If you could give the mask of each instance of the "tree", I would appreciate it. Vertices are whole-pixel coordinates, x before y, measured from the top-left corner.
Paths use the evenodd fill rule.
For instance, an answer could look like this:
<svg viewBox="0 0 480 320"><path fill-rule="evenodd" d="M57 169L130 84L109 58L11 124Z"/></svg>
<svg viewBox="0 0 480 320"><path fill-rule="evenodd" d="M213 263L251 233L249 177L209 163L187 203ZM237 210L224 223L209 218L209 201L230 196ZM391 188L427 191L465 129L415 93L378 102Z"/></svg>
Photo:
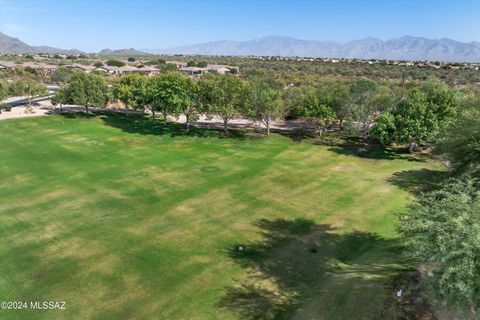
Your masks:
<svg viewBox="0 0 480 320"><path fill-rule="evenodd" d="M180 111L185 115L186 121L186 131L188 132L190 131L191 121L198 119L199 114L202 110L204 98L204 94L202 91L202 85L200 85L203 80L200 80L197 82L192 81L190 78L187 78L185 82L188 98L185 103L180 106Z"/></svg>
<svg viewBox="0 0 480 320"><path fill-rule="evenodd" d="M150 107L150 97L147 90L148 86L149 79L145 76L140 76L142 77L134 78L130 85L131 95L132 98L131 103L132 108L145 111L145 109L151 110L153 119L155 116L155 110Z"/></svg>
<svg viewBox="0 0 480 320"><path fill-rule="evenodd" d="M106 63L108 66L112 66L121 67L125 66L125 63L121 61L114 59L110 59L106 61Z"/></svg>
<svg viewBox="0 0 480 320"><path fill-rule="evenodd" d="M156 59L149 60L146 64L151 65L162 65L166 64L166 61L165 60L160 58L156 58Z"/></svg>
<svg viewBox="0 0 480 320"><path fill-rule="evenodd" d="M314 130L321 134L322 134L325 129L326 125L333 119L335 115L332 109L326 104L320 101L314 88L310 87L306 87L301 98L298 112L300 116L313 126Z"/></svg>
<svg viewBox="0 0 480 320"><path fill-rule="evenodd" d="M64 104L68 104L71 100L69 96L67 95L69 94L68 87L66 86L59 88L51 100L52 105L56 106L58 105L60 106L60 110L63 111L63 106Z"/></svg>
<svg viewBox="0 0 480 320"><path fill-rule="evenodd" d="M244 109L245 103L245 85L238 77L231 75L210 74L202 83L202 90L205 94L205 104L207 108L207 112L211 115L219 116L223 122L224 133L228 133L228 125L229 121Z"/></svg>
<svg viewBox="0 0 480 320"><path fill-rule="evenodd" d="M137 60L133 57L129 57L127 60L130 62L134 62Z"/></svg>
<svg viewBox="0 0 480 320"><path fill-rule="evenodd" d="M1 105L3 100L7 97L8 92L8 88L7 85L2 82L0 82L0 105ZM0 108L0 115L2 111L1 109L3 108Z"/></svg>
<svg viewBox="0 0 480 320"><path fill-rule="evenodd" d="M350 89L349 102L351 110L352 120L360 122L365 140L369 132L370 127L376 116L378 116L380 104L373 101L379 87L375 81L365 79L361 79L354 82L350 85Z"/></svg>
<svg viewBox="0 0 480 320"><path fill-rule="evenodd" d="M133 104L134 98L132 90L134 83L138 81L138 79L142 76L137 73L130 73L114 80L112 85L113 87L113 96L117 99L123 102L123 103L127 109Z"/></svg>
<svg viewBox="0 0 480 320"><path fill-rule="evenodd" d="M66 91L65 96L68 97L68 104L84 105L87 115L89 114L89 107L104 107L109 100L107 84L104 77L96 74L89 74L79 71L74 73L70 81L66 87Z"/></svg>
<svg viewBox="0 0 480 320"><path fill-rule="evenodd" d="M250 117L266 125L267 135L270 134L270 124L273 119L283 116L285 111L284 103L283 103L281 91L273 87L263 80L257 80L250 83L247 88L246 110L246 114Z"/></svg>
<svg viewBox="0 0 480 320"><path fill-rule="evenodd" d="M318 94L320 97L320 102L326 105L335 113L335 118L338 119L339 125L339 129L342 130L344 129L344 121L348 118L352 116L351 104L349 102L350 89L348 84L344 80L333 79L329 81L324 81L319 89Z"/></svg>
<svg viewBox="0 0 480 320"><path fill-rule="evenodd" d="M32 79L28 79L24 80L23 79L19 79L12 84L9 89L11 94L17 96L26 96L26 107L27 107L26 111L32 112L32 100L36 97L48 94L48 90L46 86L42 83L38 81Z"/></svg>
<svg viewBox="0 0 480 320"><path fill-rule="evenodd" d="M448 160L454 172L458 174L480 174L480 97L468 96L462 101L459 114L455 121L448 128L440 141L440 149L444 154Z"/></svg>
<svg viewBox="0 0 480 320"><path fill-rule="evenodd" d="M186 105L190 104L190 97L188 91L190 87L187 83L189 79L185 76L177 72L170 72L151 78L148 82L147 89L147 93L150 97L150 104L154 111L159 111L164 117L164 123L167 124L167 116L170 115L178 117L182 110L185 110Z"/></svg>
<svg viewBox="0 0 480 320"><path fill-rule="evenodd" d="M480 249L480 202L479 181L474 179L455 179L438 190L429 192L421 196L418 202L414 205L404 214L400 216L399 230L406 240L408 252L411 256L427 263L430 270L427 281L434 294L438 297L458 306L468 308L473 307L478 310L480 299L480 290L478 284L480 277L480 267L478 260Z"/></svg>
<svg viewBox="0 0 480 320"><path fill-rule="evenodd" d="M171 64L170 63L166 64L160 65L160 70L164 73L172 72L176 72L177 70L177 68L175 64Z"/></svg>
<svg viewBox="0 0 480 320"><path fill-rule="evenodd" d="M372 129L372 136L379 138L381 142L385 144L392 142L409 145L408 150L412 154L418 144L422 144L438 136L441 130L445 128L450 122L456 111L458 103L457 99L453 91L447 87L434 83L430 83L423 90L417 89L412 90L406 98L400 101L390 113L380 117Z"/></svg>
<svg viewBox="0 0 480 320"><path fill-rule="evenodd" d="M65 67L59 67L59 68L55 70L51 77L51 81L59 83L64 83L69 81L73 73L72 70L69 69Z"/></svg>

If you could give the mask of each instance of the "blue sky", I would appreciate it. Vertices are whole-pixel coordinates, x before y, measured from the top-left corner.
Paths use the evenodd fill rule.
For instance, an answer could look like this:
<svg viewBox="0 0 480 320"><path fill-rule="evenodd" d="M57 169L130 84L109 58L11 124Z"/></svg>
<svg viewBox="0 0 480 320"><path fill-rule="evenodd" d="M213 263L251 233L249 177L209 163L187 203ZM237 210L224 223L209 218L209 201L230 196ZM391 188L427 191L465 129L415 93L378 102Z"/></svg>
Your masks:
<svg viewBox="0 0 480 320"><path fill-rule="evenodd" d="M16 37L31 45L46 45L64 48L76 48L88 51L97 51L106 47L115 49L129 47L154 49L219 40L246 40L269 35L281 35L313 40L333 40L343 42L370 36L385 39L408 35L435 38L446 37L461 41L480 41L480 0L275 0L156 0L0 0L0 32Z"/></svg>

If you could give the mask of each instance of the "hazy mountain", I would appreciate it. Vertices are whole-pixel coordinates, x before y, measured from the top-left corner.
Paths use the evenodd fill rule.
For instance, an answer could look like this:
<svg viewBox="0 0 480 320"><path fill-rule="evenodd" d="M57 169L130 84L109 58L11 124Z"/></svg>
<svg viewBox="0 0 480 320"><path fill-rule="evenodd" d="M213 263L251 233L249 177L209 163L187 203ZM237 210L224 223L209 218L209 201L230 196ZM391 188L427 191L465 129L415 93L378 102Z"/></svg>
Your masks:
<svg viewBox="0 0 480 320"><path fill-rule="evenodd" d="M68 49L70 50L56 48L45 46L31 46L27 44L16 38L11 37L4 34L0 32L0 53L39 53L62 54L80 54L85 52L74 49ZM132 48L128 49L120 49L118 50L104 49L99 52L99 55L120 55L124 56L143 55L147 55L149 54Z"/></svg>
<svg viewBox="0 0 480 320"><path fill-rule="evenodd" d="M247 41L219 41L150 51L155 53L176 54L228 55L288 56L317 57L326 57L372 59L432 60L476 62L480 61L480 43L476 42L465 43L443 38L438 40L419 37L405 37L384 41L374 38L369 38L343 43L328 41L301 40L288 37L270 36Z"/></svg>
<svg viewBox="0 0 480 320"><path fill-rule="evenodd" d="M0 32L0 53L48 53L57 54L55 53L62 54L78 54L82 53L82 51L74 49L67 50L61 49L45 46L31 46L27 44L16 38L10 37Z"/></svg>
<svg viewBox="0 0 480 320"><path fill-rule="evenodd" d="M107 48L100 51L98 54L101 55L108 56L106 55L113 56L142 56L149 55L149 53L148 53L134 49L135 48L124 49L112 50Z"/></svg>
<svg viewBox="0 0 480 320"><path fill-rule="evenodd" d="M118 55L127 56L144 55L148 53L222 55L245 55L278 56L325 57L371 59L439 60L461 62L480 62L480 42L465 43L445 38L439 39L430 39L419 37L404 37L385 41L374 38L368 38L342 43L331 41L300 40L288 37L270 36L247 41L219 41L164 49L140 51L132 48L115 50L104 49L99 52L100 55ZM16 38L10 37L0 32L0 53L45 53L78 54L83 52L75 49L68 50L42 46L31 46Z"/></svg>

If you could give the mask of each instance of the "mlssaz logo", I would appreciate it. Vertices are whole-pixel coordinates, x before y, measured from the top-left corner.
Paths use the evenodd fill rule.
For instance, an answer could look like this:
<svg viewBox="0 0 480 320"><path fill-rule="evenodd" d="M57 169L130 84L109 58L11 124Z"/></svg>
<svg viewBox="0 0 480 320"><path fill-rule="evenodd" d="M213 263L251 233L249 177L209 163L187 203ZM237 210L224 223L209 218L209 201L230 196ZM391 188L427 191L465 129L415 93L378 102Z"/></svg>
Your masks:
<svg viewBox="0 0 480 320"><path fill-rule="evenodd" d="M30 304L30 309L45 310L56 310L54 309L60 310L64 310L66 309L65 305L65 301L31 301Z"/></svg>

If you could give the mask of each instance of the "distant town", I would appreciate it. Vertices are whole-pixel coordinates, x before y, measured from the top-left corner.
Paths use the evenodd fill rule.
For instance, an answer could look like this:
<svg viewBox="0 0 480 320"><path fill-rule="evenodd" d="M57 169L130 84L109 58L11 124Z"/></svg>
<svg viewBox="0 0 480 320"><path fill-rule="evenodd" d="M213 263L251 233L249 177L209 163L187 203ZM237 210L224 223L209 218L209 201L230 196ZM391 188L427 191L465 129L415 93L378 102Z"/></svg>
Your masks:
<svg viewBox="0 0 480 320"><path fill-rule="evenodd" d="M46 75L51 74L60 67L79 70L89 73L93 71L101 72L112 76L132 73L136 73L153 76L161 72L162 68L152 63L156 56L126 57L116 57L108 59L103 56L80 54L75 55L57 54L6 54L0 56L0 70L5 69L9 70L30 68ZM234 58L270 61L294 61L299 62L303 61L333 63L358 63L372 65L385 65L435 69L480 71L480 63L465 62L423 61L395 60L367 59L330 58L296 57L274 56L238 56ZM170 60L156 59L161 64L170 65L172 70L176 70L189 76L195 78L207 73L231 74L240 75L240 66L201 63L196 65L190 61L197 61L203 57L198 55L176 55L180 61ZM221 59L228 56L215 56L214 58Z"/></svg>

